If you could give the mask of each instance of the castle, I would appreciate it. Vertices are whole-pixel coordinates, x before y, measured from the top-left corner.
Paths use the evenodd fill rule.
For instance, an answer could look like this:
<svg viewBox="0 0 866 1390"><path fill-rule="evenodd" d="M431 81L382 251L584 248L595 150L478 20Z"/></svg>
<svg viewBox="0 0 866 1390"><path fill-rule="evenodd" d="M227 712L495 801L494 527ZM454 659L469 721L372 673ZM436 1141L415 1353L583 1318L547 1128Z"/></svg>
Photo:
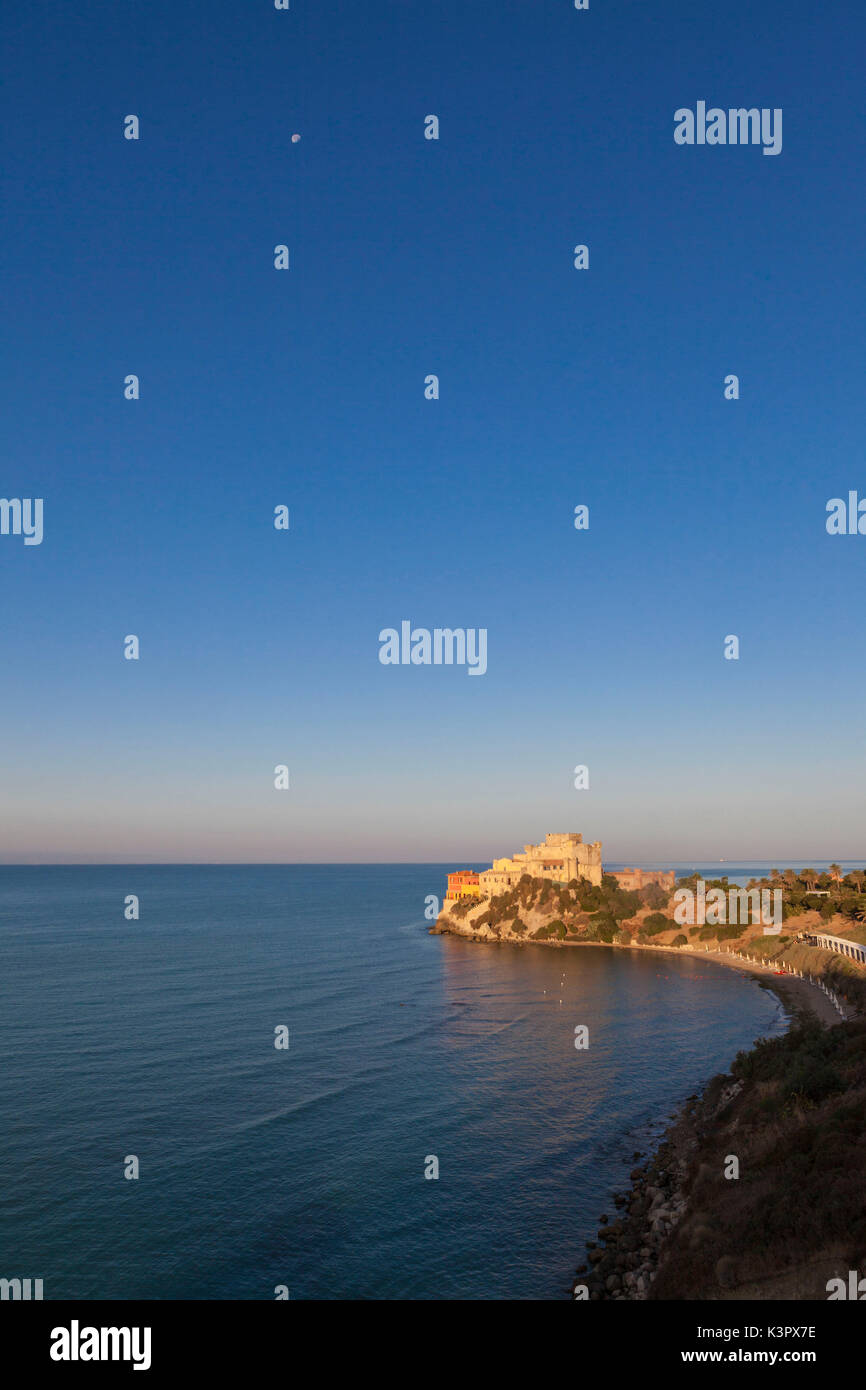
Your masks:
<svg viewBox="0 0 866 1390"><path fill-rule="evenodd" d="M511 857L493 860L492 868L478 873L465 869L449 875L446 903L462 897L494 895L514 886L524 874L563 883L582 878L597 886L602 882L601 841L584 844L582 835L574 833L548 833L542 845L524 845L524 851Z"/></svg>
<svg viewBox="0 0 866 1390"><path fill-rule="evenodd" d="M651 884L655 884L668 891L673 891L675 887L676 877L675 871L653 870L626 868L620 871L608 871L611 877L616 879L621 889L632 891L644 888Z"/></svg>

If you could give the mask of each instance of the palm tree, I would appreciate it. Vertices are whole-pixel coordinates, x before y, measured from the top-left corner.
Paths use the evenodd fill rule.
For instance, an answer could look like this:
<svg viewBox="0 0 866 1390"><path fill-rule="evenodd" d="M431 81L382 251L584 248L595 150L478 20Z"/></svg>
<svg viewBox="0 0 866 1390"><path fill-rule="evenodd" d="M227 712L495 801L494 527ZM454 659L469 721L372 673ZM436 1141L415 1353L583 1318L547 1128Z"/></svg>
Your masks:
<svg viewBox="0 0 866 1390"><path fill-rule="evenodd" d="M806 868L801 870L798 876L805 884L810 891L815 887L818 879L818 875L814 868Z"/></svg>
<svg viewBox="0 0 866 1390"><path fill-rule="evenodd" d="M842 870L839 864L834 863L829 865L829 873L835 886L836 892L835 894L837 902L841 902L842 892Z"/></svg>

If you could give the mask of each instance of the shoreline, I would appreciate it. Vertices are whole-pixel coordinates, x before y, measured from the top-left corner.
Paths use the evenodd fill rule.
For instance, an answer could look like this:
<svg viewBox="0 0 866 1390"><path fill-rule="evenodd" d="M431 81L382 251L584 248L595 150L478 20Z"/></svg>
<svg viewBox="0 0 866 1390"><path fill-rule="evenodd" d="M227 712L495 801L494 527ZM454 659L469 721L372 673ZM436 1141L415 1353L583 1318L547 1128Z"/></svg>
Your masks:
<svg viewBox="0 0 866 1390"><path fill-rule="evenodd" d="M449 935L479 944L521 947L540 947L546 949L597 948L634 953L650 952L662 956L708 961L749 974L775 993L791 1014L790 1026L805 1014L812 1014L826 1027L858 1017L858 1012L849 1004L844 1005L844 1015L840 1014L818 985L787 971L778 975L773 966L746 961L728 952L704 951L691 947L675 947L634 943L624 945L614 942L505 939L495 941L470 932L457 930L450 924L440 926L438 920L430 934Z"/></svg>
<svg viewBox="0 0 866 1390"><path fill-rule="evenodd" d="M700 1178L719 1161L716 1149L739 1151L731 1129L731 1114L750 1104L753 1088L739 1069L706 1077L695 1093L679 1101L660 1134L629 1173L626 1187L610 1192L613 1215L601 1214L595 1239L586 1239L584 1262L577 1265L566 1295L573 1301L652 1301L696 1297L713 1300L796 1299L822 1297L827 1277L836 1275L835 1251L820 1251L808 1267L790 1269L782 1258L771 1271L750 1272L761 1257L750 1234L756 1225L748 1218L737 1243L723 1222L714 1232ZM605 946L615 950L710 961L749 976L778 1000L786 1019L780 1037L791 1039L796 1052L803 1048L797 1028L815 1021L826 1035L838 1025L865 1017L848 999L840 999L841 1015L821 986L779 962L747 960L727 950L611 942L496 940L437 923L437 933L457 936L475 943L528 946ZM714 1251L700 1294L689 1293L682 1269L707 1242ZM774 1189L784 1191L784 1163L774 1179ZM744 1051L751 1055L763 1039L757 1038ZM731 1213L735 1226L744 1207Z"/></svg>
<svg viewBox="0 0 866 1390"><path fill-rule="evenodd" d="M777 994L781 1000L792 1012L792 1024L805 1014L812 1014L825 1026L831 1026L858 1017L857 1011L849 1004L844 1006L844 1016L840 1014L820 988L809 981L786 971L783 975L778 975L772 967L745 961L733 955L678 948L677 954L700 960L713 960L719 964L753 976ZM657 949L639 947L635 949Z"/></svg>
<svg viewBox="0 0 866 1390"><path fill-rule="evenodd" d="M630 1171L627 1191L611 1194L617 1215L612 1221L603 1213L596 1240L587 1240L585 1262L577 1267L570 1291L573 1301L647 1301L665 1254L666 1242L682 1221L692 1217L688 1174L703 1139L743 1089L743 1082L726 1073L708 1078L695 1093L682 1101L640 1165ZM677 953L695 960L706 959L750 975L776 994L788 1013L788 1034L799 1024L814 1018L825 1028L862 1016L848 1004L842 1017L819 987L794 974L777 975L772 967L748 962L730 954L678 948ZM736 1262L722 1260L716 1270L719 1298L734 1297ZM671 948L637 946L617 949L651 950L661 955ZM750 1297L760 1299L763 1291L754 1287Z"/></svg>
<svg viewBox="0 0 866 1390"><path fill-rule="evenodd" d="M586 1240L585 1262L577 1267L569 1287L573 1301L823 1299L840 1271L861 1266L862 1231L853 1229L848 1214L860 1209L856 1175L862 1168L864 1129L852 1116L866 1100L866 994L862 967L814 932L808 914L784 936L785 928L764 939L759 924L707 935L707 942L681 932L660 913L645 915L645 908L620 922L611 908L592 931L597 900L584 904L575 888L553 894L543 885L522 882L520 891L443 910L429 931L481 944L560 947L595 945L632 953L651 952L661 976L676 983L680 973L661 966L660 956L712 961L751 979L771 995L775 1011L722 1071L706 1075L695 1091L658 1116L661 1129L632 1156L635 1166L608 1195L614 1205L598 1217L597 1237ZM806 1185L812 1194L806 1204L790 1201Z"/></svg>

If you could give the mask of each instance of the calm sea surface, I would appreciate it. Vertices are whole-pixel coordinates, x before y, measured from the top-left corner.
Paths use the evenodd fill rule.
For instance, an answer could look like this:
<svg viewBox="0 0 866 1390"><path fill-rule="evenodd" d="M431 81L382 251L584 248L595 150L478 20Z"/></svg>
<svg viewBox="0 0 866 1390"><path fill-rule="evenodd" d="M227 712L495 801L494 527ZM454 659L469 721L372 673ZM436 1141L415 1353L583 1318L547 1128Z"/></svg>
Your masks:
<svg viewBox="0 0 866 1390"><path fill-rule="evenodd" d="M676 1104L753 1040L786 1026L778 1000L756 983L712 963L592 948L496 947L428 935L424 897L443 892L446 866L383 866L0 868L0 1276L43 1278L46 1298L273 1299L275 1286L287 1284L291 1298L566 1298L570 1277L611 1196ZM124 921L124 897L140 896L141 920ZM574 1028L589 1026L590 1050L574 1050ZM139 1158L140 1179L123 1179L128 1155ZM278 1026L290 1029L288 1052L273 1046ZM429 1155L438 1157L439 1180L423 1177Z"/></svg>

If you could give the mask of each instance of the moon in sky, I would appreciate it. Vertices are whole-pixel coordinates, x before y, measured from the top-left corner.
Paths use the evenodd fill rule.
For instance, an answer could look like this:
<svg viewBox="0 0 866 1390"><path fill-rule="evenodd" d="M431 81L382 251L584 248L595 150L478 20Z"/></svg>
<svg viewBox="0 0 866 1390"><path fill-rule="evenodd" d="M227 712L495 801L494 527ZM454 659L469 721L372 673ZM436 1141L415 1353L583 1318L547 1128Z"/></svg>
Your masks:
<svg viewBox="0 0 866 1390"><path fill-rule="evenodd" d="M297 143L301 140L300 134L294 133L291 138L292 143Z"/></svg>

